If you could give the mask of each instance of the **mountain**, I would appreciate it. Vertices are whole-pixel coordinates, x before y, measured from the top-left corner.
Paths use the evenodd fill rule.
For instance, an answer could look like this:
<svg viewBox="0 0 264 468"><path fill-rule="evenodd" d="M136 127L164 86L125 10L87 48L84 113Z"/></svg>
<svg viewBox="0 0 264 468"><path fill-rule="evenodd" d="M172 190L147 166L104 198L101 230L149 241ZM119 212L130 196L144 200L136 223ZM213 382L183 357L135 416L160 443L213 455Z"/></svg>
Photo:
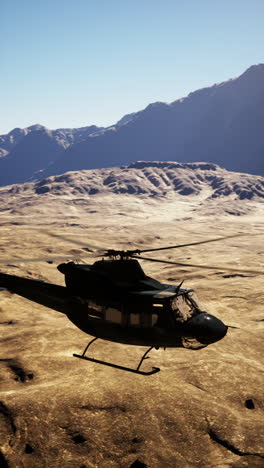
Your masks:
<svg viewBox="0 0 264 468"><path fill-rule="evenodd" d="M33 126L24 129L18 128L16 128L9 132L8 134L0 136L0 149L1 151L6 150L8 154L11 150L23 137L29 133L34 130L37 130L42 126L36 125Z"/></svg>
<svg viewBox="0 0 264 468"><path fill-rule="evenodd" d="M89 137L86 141L69 147L47 171L47 175L62 173L71 170L85 169L127 164L140 159L149 160L175 160L181 162L202 161L210 161L225 167L230 170L264 175L264 136L262 125L264 118L264 63L251 67L238 78L190 93L186 98L180 99L170 104L158 102L150 105L142 111L125 119L125 124L113 126Z"/></svg>
<svg viewBox="0 0 264 468"><path fill-rule="evenodd" d="M18 128L16 128L9 132L8 134L0 136L0 158L5 156L9 154L12 149L18 144L21 139L29 133L34 130L36 130L40 127L39 125L35 125L24 129Z"/></svg>
<svg viewBox="0 0 264 468"><path fill-rule="evenodd" d="M17 144L11 148L10 153L6 154L10 145L7 137L3 139L0 163L0 184L4 185L64 173L70 171L127 165L139 160L149 160L187 162L208 161L219 165L229 170L260 175L264 175L264 135L263 131L264 111L264 63L251 67L237 78L196 91L183 98L169 104L158 102L150 104L144 110L126 115L114 125L104 129L93 127L84 127L84 129L62 129L51 131L44 128L38 129L24 135L18 134ZM38 175L35 171L41 171Z"/></svg>
<svg viewBox="0 0 264 468"><path fill-rule="evenodd" d="M0 136L0 185L19 183L23 183L33 177L37 178L41 177L41 171L46 168L56 160L61 153L72 144L78 143L85 139L91 134L102 129L94 126L72 129L64 129L50 130L41 125L37 124L24 129L16 128L6 135Z"/></svg>

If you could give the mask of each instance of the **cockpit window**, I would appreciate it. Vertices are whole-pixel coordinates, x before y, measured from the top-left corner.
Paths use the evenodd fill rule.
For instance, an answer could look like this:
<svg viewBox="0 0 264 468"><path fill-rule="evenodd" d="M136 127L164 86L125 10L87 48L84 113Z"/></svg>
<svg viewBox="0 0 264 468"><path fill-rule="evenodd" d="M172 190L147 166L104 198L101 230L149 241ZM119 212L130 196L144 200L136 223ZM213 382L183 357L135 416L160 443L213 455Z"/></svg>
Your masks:
<svg viewBox="0 0 264 468"><path fill-rule="evenodd" d="M195 294L193 291L189 291L176 297L172 299L171 304L175 319L179 322L183 323L189 320L189 319L202 312L201 307Z"/></svg>
<svg viewBox="0 0 264 468"><path fill-rule="evenodd" d="M188 301L190 301L193 306L197 311L201 313L202 311L202 307L199 300L198 299L194 291L187 291L189 292L185 294L186 296Z"/></svg>

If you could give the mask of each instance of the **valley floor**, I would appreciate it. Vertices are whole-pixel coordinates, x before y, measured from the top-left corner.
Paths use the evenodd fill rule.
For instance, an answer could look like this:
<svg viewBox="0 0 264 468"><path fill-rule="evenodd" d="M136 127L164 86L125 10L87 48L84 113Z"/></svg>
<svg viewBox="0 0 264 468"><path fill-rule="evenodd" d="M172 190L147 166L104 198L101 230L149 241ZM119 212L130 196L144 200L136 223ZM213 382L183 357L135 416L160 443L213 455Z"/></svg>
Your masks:
<svg viewBox="0 0 264 468"><path fill-rule="evenodd" d="M155 253L156 257L184 263L220 266L217 270L142 262L143 271L161 281L176 284L184 280L184 285L195 289L206 310L237 329L230 328L225 339L199 351L176 349L152 351L144 368L153 365L160 367L162 371L148 378L74 359L71 355L83 349L89 338L60 314L4 291L0 293L0 386L1 466L13 468L78 468L139 467L160 468L261 467L264 463L263 416L263 346L264 294L263 289L264 267L264 206L262 201L245 201L228 198L205 201L205 193L195 196L169 195L165 198L156 198L109 194L100 196L67 198L49 194L35 198L2 197L0 258L46 257L56 255L77 257L84 252L82 248L58 238L51 238L46 232L53 232L103 248L149 248L188 243L236 234L240 237L202 245ZM100 341L94 345L92 352L97 359L110 359L118 364L136 366L144 348L121 345ZM63 276L56 268L56 263L9 263L1 266L1 271L63 284ZM240 269L257 270L263 274L241 272ZM237 273L225 271L225 265L237 269ZM96 258L91 256L86 263L92 263Z"/></svg>

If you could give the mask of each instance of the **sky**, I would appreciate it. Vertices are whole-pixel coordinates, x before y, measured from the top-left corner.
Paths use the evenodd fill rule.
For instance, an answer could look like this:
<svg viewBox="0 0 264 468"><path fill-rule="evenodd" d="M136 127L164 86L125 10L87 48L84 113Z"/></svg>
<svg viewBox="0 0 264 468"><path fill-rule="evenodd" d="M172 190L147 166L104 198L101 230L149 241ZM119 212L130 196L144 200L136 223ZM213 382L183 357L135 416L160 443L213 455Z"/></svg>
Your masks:
<svg viewBox="0 0 264 468"><path fill-rule="evenodd" d="M23 128L38 123L51 129L80 127L92 125L109 126L128 113L139 111L155 101L172 102L196 90L239 76L252 65L264 62L264 0L11 0L0 0L0 61L1 65L0 82L0 135L7 133L16 127Z"/></svg>

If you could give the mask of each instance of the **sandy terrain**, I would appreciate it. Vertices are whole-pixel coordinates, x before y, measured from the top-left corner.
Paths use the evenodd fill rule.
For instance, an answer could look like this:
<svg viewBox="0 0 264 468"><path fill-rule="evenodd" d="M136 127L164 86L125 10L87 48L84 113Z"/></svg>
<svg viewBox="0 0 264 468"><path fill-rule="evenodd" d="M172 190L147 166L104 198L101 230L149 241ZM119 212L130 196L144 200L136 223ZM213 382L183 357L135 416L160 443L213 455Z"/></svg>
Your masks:
<svg viewBox="0 0 264 468"><path fill-rule="evenodd" d="M185 243L240 233L247 236L209 244L156 253L156 257L191 263L220 265L219 271L142 262L145 273L163 281L177 284L184 279L186 286L194 288L206 309L237 329L231 329L223 340L198 351L179 349L153 351L144 366L160 366L161 372L147 378L75 359L71 355L83 349L89 338L62 315L5 291L0 293L0 328L1 332L0 355L0 416L1 446L0 465L4 467L46 468L125 467L173 468L202 467L264 467L263 412L263 331L264 309L263 274L240 273L240 268L264 271L263 259L264 207L260 199L240 200L229 197L207 200L204 192L186 197L174 193L162 198L115 194L69 197L48 193L43 196L28 194L14 196L3 191L1 209L1 258L32 257L59 255L77 256L85 251L68 242L49 237L42 229L107 248L155 247ZM135 366L145 349L99 341L91 352L99 359L110 359L119 364ZM56 268L56 263L27 263L15 264L1 265L1 271L63 284L63 276ZM237 274L226 271L221 265L238 267ZM226 211L232 211L240 216L229 215Z"/></svg>

